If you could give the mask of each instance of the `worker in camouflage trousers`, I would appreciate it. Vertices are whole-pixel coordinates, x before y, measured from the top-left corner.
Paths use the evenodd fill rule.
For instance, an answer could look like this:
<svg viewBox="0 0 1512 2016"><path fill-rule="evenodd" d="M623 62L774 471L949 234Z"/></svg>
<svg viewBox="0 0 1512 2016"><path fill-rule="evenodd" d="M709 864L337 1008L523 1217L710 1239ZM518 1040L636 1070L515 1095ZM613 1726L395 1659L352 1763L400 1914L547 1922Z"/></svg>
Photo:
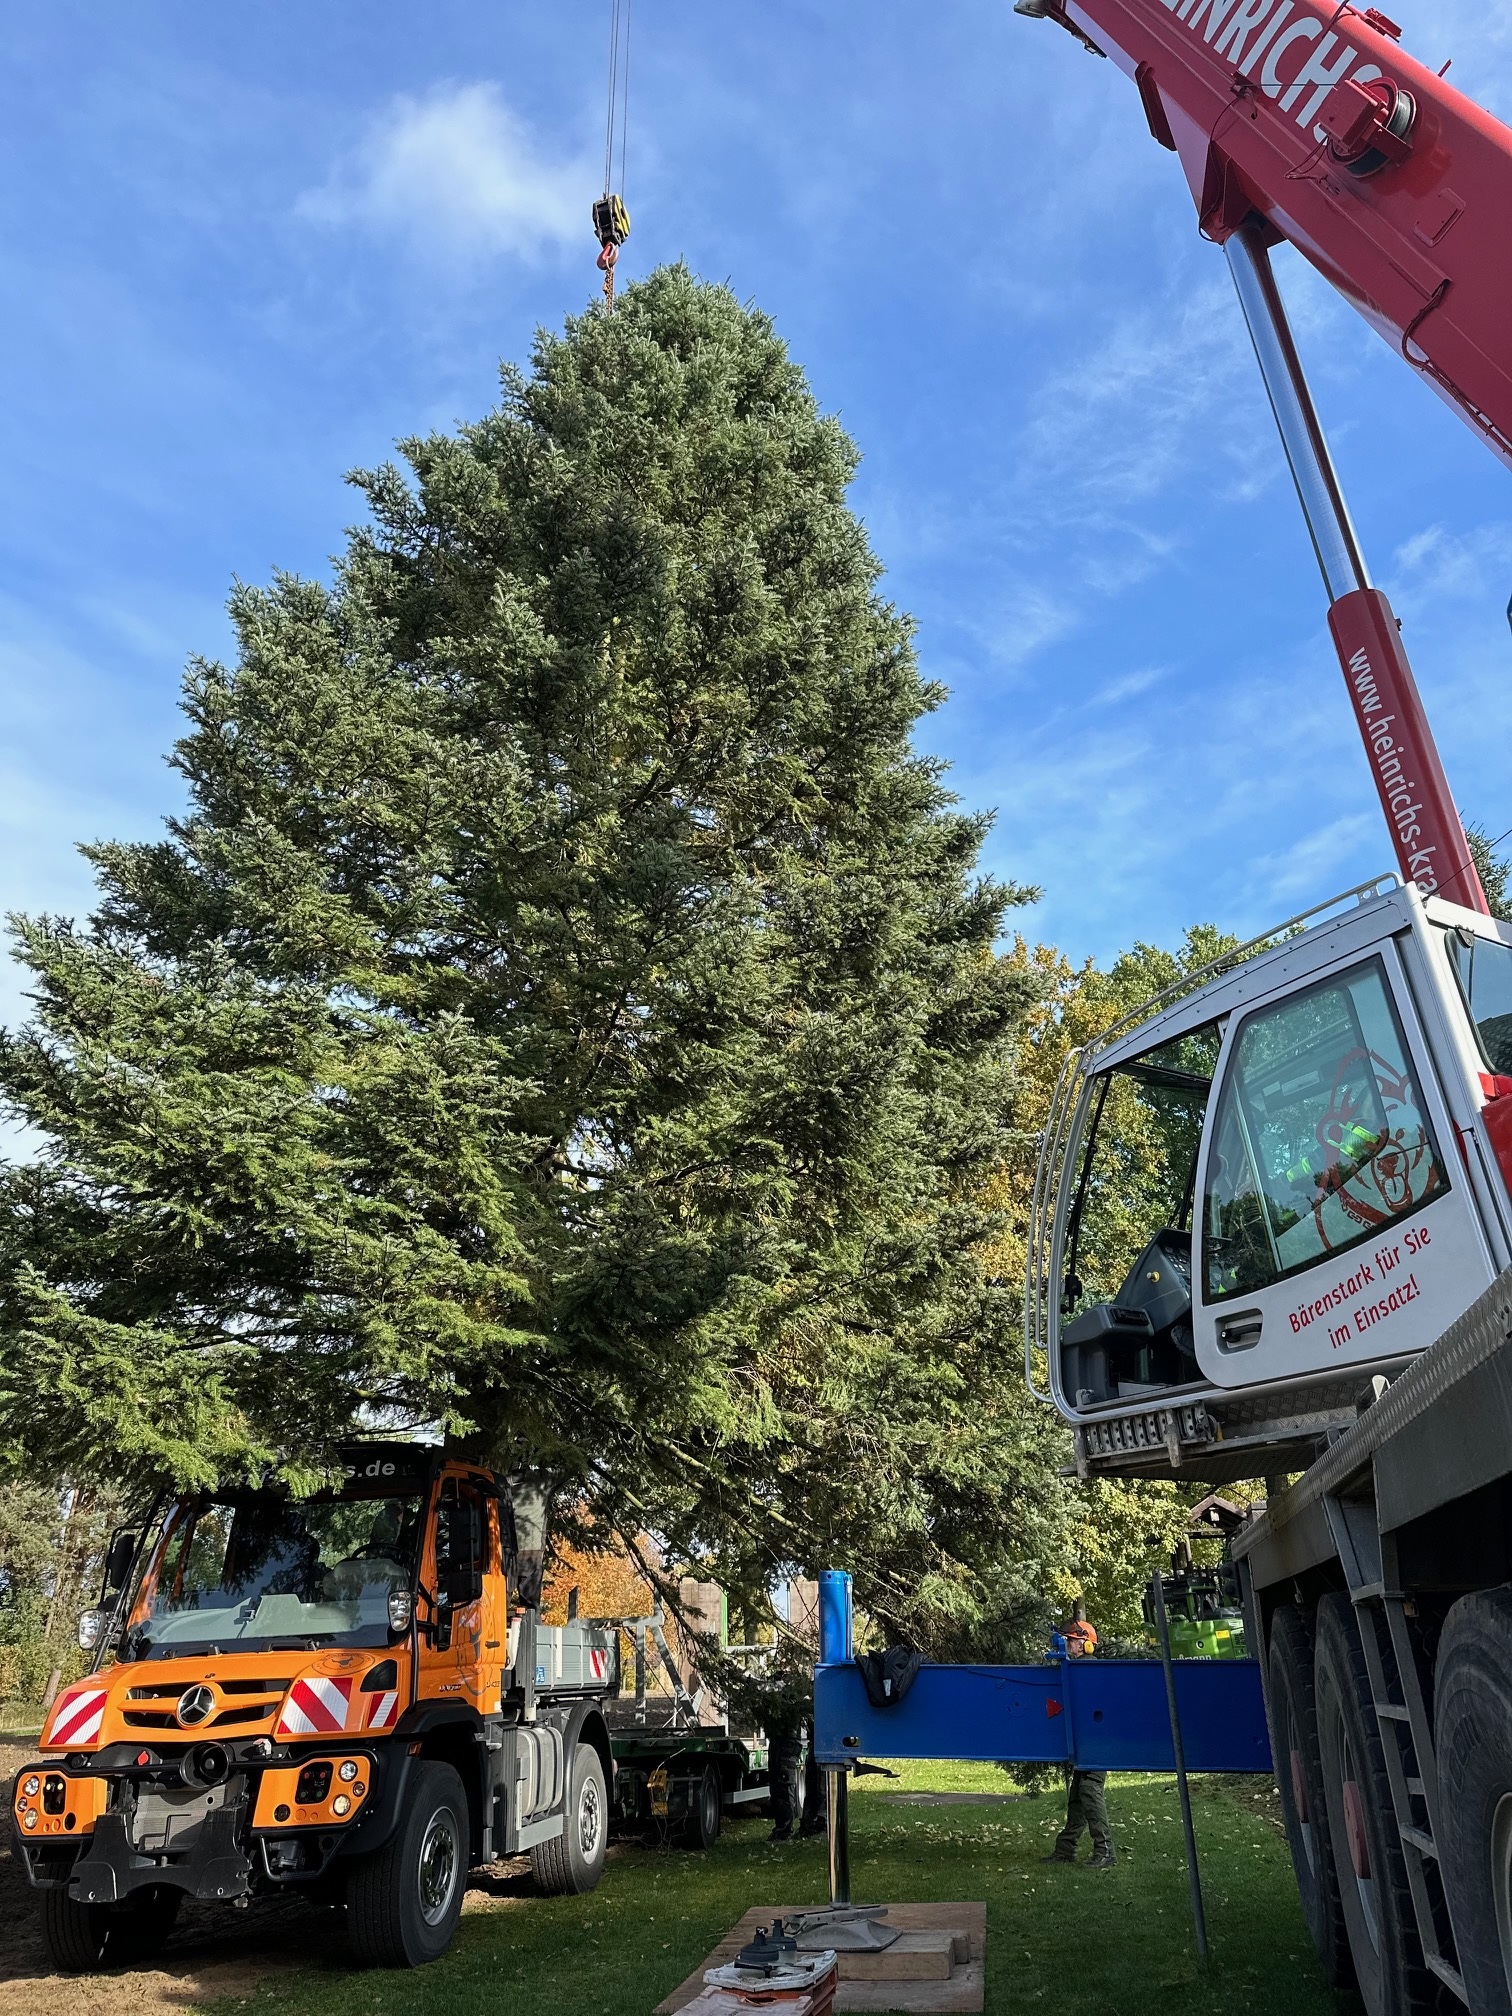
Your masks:
<svg viewBox="0 0 1512 2016"><path fill-rule="evenodd" d="M1100 1871L1112 1870L1116 1859L1108 1817L1105 1793L1106 1771L1073 1769L1069 1778L1066 1821L1046 1862L1073 1864L1082 1833L1089 1830L1093 1849L1088 1867ZM1079 1612L1064 1634L1066 1657L1092 1657L1097 1641L1095 1629L1081 1616Z"/></svg>
<svg viewBox="0 0 1512 2016"><path fill-rule="evenodd" d="M809 1721L811 1716L814 1648L784 1637L765 1671L756 1675L731 1671L725 1677L727 1707L765 1732L768 1744L773 1829L770 1839L777 1844L824 1833L827 1825L823 1776L814 1757Z"/></svg>

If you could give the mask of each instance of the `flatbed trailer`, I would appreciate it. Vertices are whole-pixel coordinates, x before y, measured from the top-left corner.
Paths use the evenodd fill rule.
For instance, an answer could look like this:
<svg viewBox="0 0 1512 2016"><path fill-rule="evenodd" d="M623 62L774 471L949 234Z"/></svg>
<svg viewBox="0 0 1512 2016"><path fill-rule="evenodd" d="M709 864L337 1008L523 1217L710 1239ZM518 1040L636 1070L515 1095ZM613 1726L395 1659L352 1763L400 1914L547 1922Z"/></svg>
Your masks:
<svg viewBox="0 0 1512 2016"><path fill-rule="evenodd" d="M616 1821L625 1827L659 1822L680 1833L690 1847L709 1848L717 1841L724 1816L761 1807L771 1796L769 1757L764 1738L733 1736L723 1725L695 1725L681 1728L611 1728L610 1743L615 1765L613 1798Z"/></svg>

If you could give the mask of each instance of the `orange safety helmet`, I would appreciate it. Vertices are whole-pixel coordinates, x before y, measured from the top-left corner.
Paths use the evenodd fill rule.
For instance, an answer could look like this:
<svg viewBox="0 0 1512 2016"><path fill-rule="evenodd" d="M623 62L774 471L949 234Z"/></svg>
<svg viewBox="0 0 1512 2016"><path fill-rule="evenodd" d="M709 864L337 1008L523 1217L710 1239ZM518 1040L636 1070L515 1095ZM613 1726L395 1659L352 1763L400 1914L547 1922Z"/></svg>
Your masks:
<svg viewBox="0 0 1512 2016"><path fill-rule="evenodd" d="M1094 1652L1098 1640L1095 1628L1084 1620L1077 1620L1068 1625L1064 1633L1068 1655L1072 1657L1089 1656Z"/></svg>

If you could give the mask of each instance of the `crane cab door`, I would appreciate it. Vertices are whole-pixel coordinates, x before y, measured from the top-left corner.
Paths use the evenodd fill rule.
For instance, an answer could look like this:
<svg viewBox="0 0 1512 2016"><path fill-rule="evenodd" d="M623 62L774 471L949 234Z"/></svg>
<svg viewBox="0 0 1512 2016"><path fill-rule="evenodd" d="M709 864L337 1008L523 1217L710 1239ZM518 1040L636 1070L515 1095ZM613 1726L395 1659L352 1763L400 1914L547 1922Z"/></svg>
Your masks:
<svg viewBox="0 0 1512 2016"><path fill-rule="evenodd" d="M1204 1130L1194 1229L1194 1341L1202 1373L1220 1387L1246 1386L1416 1353L1433 1343L1491 1280L1494 1269L1475 1213L1453 1129L1394 946L1385 942L1370 955L1230 1018Z"/></svg>

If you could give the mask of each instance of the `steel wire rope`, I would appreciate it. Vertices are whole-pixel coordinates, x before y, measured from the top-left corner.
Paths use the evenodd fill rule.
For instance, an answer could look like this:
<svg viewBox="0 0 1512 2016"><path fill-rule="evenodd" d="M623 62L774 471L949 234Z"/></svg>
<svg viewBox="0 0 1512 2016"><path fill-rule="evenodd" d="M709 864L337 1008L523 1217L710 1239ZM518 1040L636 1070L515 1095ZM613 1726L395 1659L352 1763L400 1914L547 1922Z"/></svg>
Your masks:
<svg viewBox="0 0 1512 2016"><path fill-rule="evenodd" d="M631 0L623 0L624 14L623 57L623 81L620 120L620 164L619 193L623 202L627 186L626 167L630 81L630 52Z"/></svg>
<svg viewBox="0 0 1512 2016"><path fill-rule="evenodd" d="M1466 872L1466 866L1475 867L1473 859L1446 878L1434 893L1441 894L1458 881L1462 879ZM1512 834L1512 826L1503 833L1486 842L1486 851L1488 858L1492 855L1492 851Z"/></svg>
<svg viewBox="0 0 1512 2016"><path fill-rule="evenodd" d="M620 32L622 0L611 0L604 182L604 195L609 195L612 189L613 159L618 99Z"/></svg>
<svg viewBox="0 0 1512 2016"><path fill-rule="evenodd" d="M624 1420L616 1426L639 1443L647 1454L653 1453L703 1472L717 1486L730 1490L737 1497L749 1501L750 1487L738 1474L703 1460L638 1423ZM899 1622L911 1605L913 1592L872 1557L852 1554L853 1561L880 1594L895 1603L894 1620ZM781 1565L781 1558L769 1542L737 1516L725 1515L734 1530L759 1547L765 1546L775 1566ZM810 1538L799 1525L772 1505L761 1506L761 1516L802 1540ZM627 1483L619 1483L626 1499L640 1511L652 1510Z"/></svg>
<svg viewBox="0 0 1512 2016"><path fill-rule="evenodd" d="M581 1396L567 1394L559 1383L543 1377L540 1383L563 1398L571 1397L580 1412L593 1421L606 1441L622 1438L640 1444L642 1453L702 1472L716 1488L729 1491L749 1506L754 1479L743 1478L738 1468L731 1470L708 1461L633 1418L609 1419ZM901 1625L912 1607L916 1592L871 1555L853 1553L850 1559L880 1597L890 1599L891 1609L875 1604L878 1613ZM775 1547L737 1515L722 1513L734 1531L756 1546L768 1548L775 1567L782 1563ZM786 1530L801 1541L814 1537L771 1504L758 1508L765 1520ZM638 1511L650 1513L651 1509L625 1481L606 1477Z"/></svg>

